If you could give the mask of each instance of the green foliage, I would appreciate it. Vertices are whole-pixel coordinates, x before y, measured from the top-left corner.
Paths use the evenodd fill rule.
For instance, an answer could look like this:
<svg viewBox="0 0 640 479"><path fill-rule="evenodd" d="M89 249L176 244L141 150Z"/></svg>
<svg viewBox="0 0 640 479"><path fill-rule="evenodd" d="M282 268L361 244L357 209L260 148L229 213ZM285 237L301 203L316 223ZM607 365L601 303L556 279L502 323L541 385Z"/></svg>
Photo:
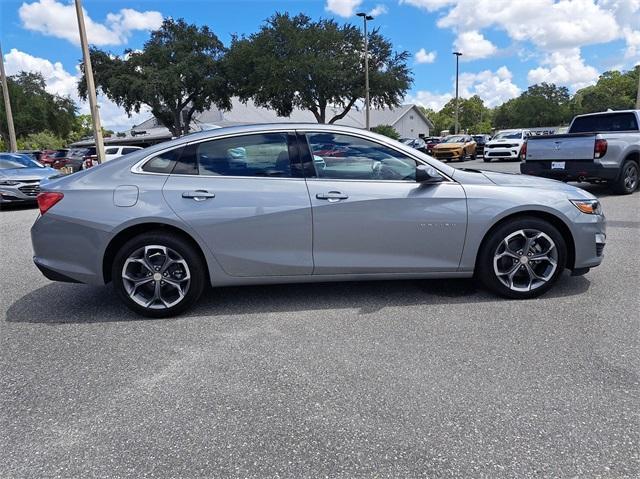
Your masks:
<svg viewBox="0 0 640 479"><path fill-rule="evenodd" d="M109 98L124 109L129 114L140 111L141 105L148 105L153 115L177 137L187 133L194 114L208 109L213 104L223 109L231 109L230 92L227 79L223 72L222 60L226 50L216 35L206 26L199 28L182 20L166 19L160 28L153 32L141 51L127 50L122 58L97 49L91 49L92 64L97 87ZM84 75L78 87L81 97L86 98L86 83Z"/></svg>
<svg viewBox="0 0 640 479"><path fill-rule="evenodd" d="M626 72L612 71L608 71L602 74L596 84L582 89L575 93L572 103L572 107L576 114L588 113L602 111L609 109L617 110L634 108L638 89L638 77L640 74L640 64L632 70Z"/></svg>
<svg viewBox="0 0 640 479"><path fill-rule="evenodd" d="M385 124L381 124L371 128L371 131L386 136L395 140L400 140L400 134L390 125Z"/></svg>
<svg viewBox="0 0 640 479"><path fill-rule="evenodd" d="M31 134L49 130L54 136L64 138L68 136L72 129L76 111L76 107L71 99L48 93L45 89L45 81L40 73L30 73L23 72L7 78L12 107L14 123L17 139ZM9 145L8 131L4 103L0 101L0 135L3 139L5 144Z"/></svg>
<svg viewBox="0 0 640 479"><path fill-rule="evenodd" d="M235 92L243 102L251 99L259 106L273 109L281 116L289 116L295 108L311 111L319 123L332 123L344 117L357 100L364 97L364 79L363 36L358 28L350 24L340 25L333 20L322 19L314 22L304 14L293 16L278 13L268 19L258 32L247 37L234 37L225 61L226 69ZM406 63L410 54L406 52L394 53L390 42L376 30L369 35L369 68L371 104L377 107L391 107L399 105L413 80ZM339 107L338 113L328 117L326 109L331 105Z"/></svg>
<svg viewBox="0 0 640 479"><path fill-rule="evenodd" d="M549 126L566 124L571 119L570 96L567 87L558 87L553 84L542 83L542 84L530 86L527 90L518 97L510 100L497 108L494 115L494 127L499 128L533 127Z"/></svg>
<svg viewBox="0 0 640 479"><path fill-rule="evenodd" d="M29 134L18 139L17 143L18 145L18 149L25 150L59 149L64 147L66 143L64 139L60 138L50 131L45 130L43 131Z"/></svg>

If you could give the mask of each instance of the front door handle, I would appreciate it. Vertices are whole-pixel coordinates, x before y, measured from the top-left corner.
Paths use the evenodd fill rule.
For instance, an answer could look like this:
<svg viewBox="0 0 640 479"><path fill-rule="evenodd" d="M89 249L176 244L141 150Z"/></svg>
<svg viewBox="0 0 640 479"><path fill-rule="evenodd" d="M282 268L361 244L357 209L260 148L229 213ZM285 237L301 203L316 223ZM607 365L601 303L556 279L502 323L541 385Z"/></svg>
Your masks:
<svg viewBox="0 0 640 479"><path fill-rule="evenodd" d="M182 193L182 197L185 198L192 199L196 201L204 201L210 198L215 198L215 193L204 190L197 190L193 191L186 191Z"/></svg>
<svg viewBox="0 0 640 479"><path fill-rule="evenodd" d="M327 193L320 193L316 195L316 199L327 200L330 202L336 202L341 200L348 199L348 195L342 193L338 191L331 191Z"/></svg>

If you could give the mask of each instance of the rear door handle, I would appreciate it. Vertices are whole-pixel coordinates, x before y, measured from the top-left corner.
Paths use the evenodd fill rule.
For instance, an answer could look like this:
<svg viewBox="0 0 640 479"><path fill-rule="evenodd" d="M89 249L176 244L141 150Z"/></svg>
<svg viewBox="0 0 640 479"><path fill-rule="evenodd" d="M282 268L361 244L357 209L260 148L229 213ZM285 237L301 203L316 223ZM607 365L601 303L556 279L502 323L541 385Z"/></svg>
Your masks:
<svg viewBox="0 0 640 479"><path fill-rule="evenodd" d="M331 191L327 193L320 193L316 195L316 199L327 200L330 202L336 202L341 200L348 199L348 195L342 193L338 191Z"/></svg>
<svg viewBox="0 0 640 479"><path fill-rule="evenodd" d="M185 198L192 199L196 201L203 201L210 198L215 198L215 193L204 190L197 190L193 191L186 191L182 193L182 197Z"/></svg>

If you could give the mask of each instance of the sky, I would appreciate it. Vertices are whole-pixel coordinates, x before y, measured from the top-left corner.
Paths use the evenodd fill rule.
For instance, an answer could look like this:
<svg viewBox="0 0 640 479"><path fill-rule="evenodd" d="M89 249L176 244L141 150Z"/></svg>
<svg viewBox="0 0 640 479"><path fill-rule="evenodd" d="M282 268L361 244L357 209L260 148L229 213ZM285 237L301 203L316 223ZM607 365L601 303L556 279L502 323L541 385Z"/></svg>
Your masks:
<svg viewBox="0 0 640 479"><path fill-rule="evenodd" d="M364 11L376 17L370 24L392 41L395 49L409 51L414 82L404 101L439 109L453 96L455 85L455 51L462 52L459 84L462 97L479 94L488 106L496 106L518 95L530 85L546 82L568 87L571 92L594 83L603 71L615 69L627 70L640 63L640 0L271 0L127 0L83 0L89 43L120 56L125 49L140 49L149 37L149 31L158 28L164 18L184 18L187 22L209 26L226 46L234 34L249 34L257 31L266 18L277 12L304 13L315 19L324 18L361 25L357 12ZM77 96L78 64L81 58L76 17L73 2L68 0L0 0L0 36L7 75L25 71L39 71L44 75L49 92L72 96L82 113L88 113L88 107ZM120 132L150 116L144 111L131 117L104 96L99 97L103 125Z"/></svg>

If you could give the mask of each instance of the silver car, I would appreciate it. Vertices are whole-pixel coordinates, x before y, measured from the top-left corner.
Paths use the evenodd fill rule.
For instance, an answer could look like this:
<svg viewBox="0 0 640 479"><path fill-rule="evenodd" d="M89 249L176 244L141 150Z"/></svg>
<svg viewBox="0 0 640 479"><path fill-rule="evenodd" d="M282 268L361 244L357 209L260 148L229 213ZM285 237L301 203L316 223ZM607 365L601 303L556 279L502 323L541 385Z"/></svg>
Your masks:
<svg viewBox="0 0 640 479"><path fill-rule="evenodd" d="M36 161L26 154L12 153L0 153L0 206L6 204L35 203L41 181L60 174L55 169L45 166Z"/></svg>
<svg viewBox="0 0 640 479"><path fill-rule="evenodd" d="M31 229L35 264L50 279L102 285L111 282L126 305L140 314L155 317L174 316L194 304L206 286L417 278L477 278L496 293L509 298L531 298L549 290L566 267L578 276L601 263L605 241L605 220L596 197L582 190L556 181L517 175L454 169L406 145L367 131L332 125L276 124L225 128L190 135L137 152L119 160L43 184L39 201L42 214Z"/></svg>

